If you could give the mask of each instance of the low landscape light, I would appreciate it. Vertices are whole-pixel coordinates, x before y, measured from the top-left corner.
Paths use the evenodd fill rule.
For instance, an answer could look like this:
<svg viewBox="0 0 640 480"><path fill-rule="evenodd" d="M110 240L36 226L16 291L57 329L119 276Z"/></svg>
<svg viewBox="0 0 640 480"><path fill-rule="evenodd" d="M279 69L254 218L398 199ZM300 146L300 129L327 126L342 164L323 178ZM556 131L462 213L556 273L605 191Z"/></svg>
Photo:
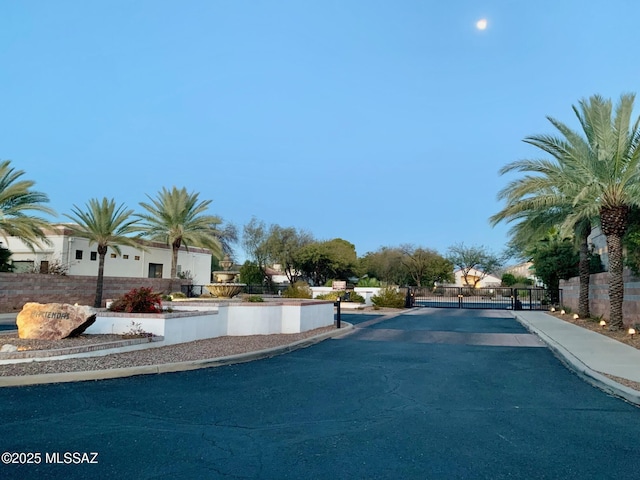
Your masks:
<svg viewBox="0 0 640 480"><path fill-rule="evenodd" d="M551 307L550 311L553 312L557 311L556 310L555 307Z"/></svg>
<svg viewBox="0 0 640 480"><path fill-rule="evenodd" d="M606 325L606 321L604 320L600 320L599 325L604 328Z"/></svg>
<svg viewBox="0 0 640 480"><path fill-rule="evenodd" d="M563 308L560 312L561 315L564 315L566 313L564 309Z"/></svg>
<svg viewBox="0 0 640 480"><path fill-rule="evenodd" d="M577 313L573 315L573 319L579 319L579 315Z"/></svg>
<svg viewBox="0 0 640 480"><path fill-rule="evenodd" d="M628 329L628 334L632 336L636 334L636 332L635 328L632 327Z"/></svg>

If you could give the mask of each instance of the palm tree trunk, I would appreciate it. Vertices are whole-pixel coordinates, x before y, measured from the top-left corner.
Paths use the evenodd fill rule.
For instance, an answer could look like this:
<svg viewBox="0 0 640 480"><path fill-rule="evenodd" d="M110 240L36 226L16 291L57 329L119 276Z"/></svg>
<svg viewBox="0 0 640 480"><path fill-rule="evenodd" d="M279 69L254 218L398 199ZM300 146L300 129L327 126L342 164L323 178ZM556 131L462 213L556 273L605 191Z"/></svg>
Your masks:
<svg viewBox="0 0 640 480"><path fill-rule="evenodd" d="M579 263L579 294L578 315L582 318L586 318L590 317L589 295L590 279L590 266L588 242L588 238L589 232L585 230L580 238Z"/></svg>
<svg viewBox="0 0 640 480"><path fill-rule="evenodd" d="M99 263L97 280L96 287L96 291L94 303L94 308L101 308L102 304L103 286L105 257L106 253L106 247L104 253L101 252L100 246L98 249L99 253Z"/></svg>
<svg viewBox="0 0 640 480"><path fill-rule="evenodd" d="M623 306L624 294L623 271L623 253L622 238L627 227L627 223L629 207L625 205L610 207L602 207L600 210L601 228L606 237L606 241L609 259L609 293L610 309L609 328L612 330L617 330L623 327Z"/></svg>
<svg viewBox="0 0 640 480"><path fill-rule="evenodd" d="M623 327L623 311L622 309L624 297L623 268L623 258L622 239L621 235L611 234L606 236L606 240L609 259L609 289L610 311L609 325L611 330L617 330Z"/></svg>
<svg viewBox="0 0 640 480"><path fill-rule="evenodd" d="M172 260L171 265L170 278L175 279L177 276L177 268L178 254L180 246L180 242L178 241L179 242L174 242L172 245Z"/></svg>

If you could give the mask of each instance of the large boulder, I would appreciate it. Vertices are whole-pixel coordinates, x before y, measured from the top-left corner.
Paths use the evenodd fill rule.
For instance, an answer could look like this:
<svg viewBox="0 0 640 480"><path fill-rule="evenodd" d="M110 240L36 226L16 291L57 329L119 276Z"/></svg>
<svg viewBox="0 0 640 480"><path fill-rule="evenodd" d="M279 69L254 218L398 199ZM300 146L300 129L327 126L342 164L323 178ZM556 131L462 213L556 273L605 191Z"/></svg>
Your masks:
<svg viewBox="0 0 640 480"><path fill-rule="evenodd" d="M96 311L90 307L56 303L43 304L37 303L26 303L17 317L18 334L19 338L30 339L36 339L55 340L79 335L96 321Z"/></svg>

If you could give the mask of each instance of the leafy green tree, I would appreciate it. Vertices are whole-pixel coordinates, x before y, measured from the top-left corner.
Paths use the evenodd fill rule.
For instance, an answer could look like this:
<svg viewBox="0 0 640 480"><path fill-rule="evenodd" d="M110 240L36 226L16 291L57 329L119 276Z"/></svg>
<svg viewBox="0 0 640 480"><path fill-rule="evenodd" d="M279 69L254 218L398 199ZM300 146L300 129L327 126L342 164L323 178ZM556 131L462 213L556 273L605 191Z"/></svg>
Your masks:
<svg viewBox="0 0 640 480"><path fill-rule="evenodd" d="M20 179L24 175L24 171L13 169L9 160L0 161L0 234L4 237L13 236L21 239L26 245L32 249L40 243L48 244L44 231L50 223L30 213L34 212L55 215L54 211L44 205L50 199L43 193L31 189L36 182Z"/></svg>
<svg viewBox="0 0 640 480"><path fill-rule="evenodd" d="M308 232L291 227L282 227L274 223L268 227L265 223L254 218L243 228L243 246L245 251L266 276L266 267L279 264L292 285L297 280L298 272L295 266L297 252L303 247L313 242L313 236Z"/></svg>
<svg viewBox="0 0 640 480"><path fill-rule="evenodd" d="M268 230L265 223L254 217L243 228L242 245L245 252L257 267L261 270L263 279L266 278L266 269L268 261L268 253L266 247L266 243L268 236Z"/></svg>
<svg viewBox="0 0 640 480"><path fill-rule="evenodd" d="M529 278L521 276L516 276L513 274L508 272L503 274L501 278L501 282L502 286L507 287L511 287L520 285L524 285L529 286L533 285L533 280Z"/></svg>
<svg viewBox="0 0 640 480"><path fill-rule="evenodd" d="M225 254L229 255L232 259L234 254L233 244L237 243L239 239L238 230L234 224L230 223L225 223L225 224L216 229L215 235L221 245L223 256L217 259L220 260L223 258ZM218 257L212 256L213 259Z"/></svg>
<svg viewBox="0 0 640 480"><path fill-rule="evenodd" d="M12 272L14 268L10 260L12 253L9 249L0 246L0 272Z"/></svg>
<svg viewBox="0 0 640 480"><path fill-rule="evenodd" d="M579 255L575 248L573 241L569 238L562 238L557 232L553 232L546 238L538 242L529 252L534 266L537 277L541 279L547 288L558 291L560 279L568 279L578 275L578 269Z"/></svg>
<svg viewBox="0 0 640 480"><path fill-rule="evenodd" d="M510 287L516 284L517 282L515 275L514 275L510 273L504 273L501 278L502 286L509 287Z"/></svg>
<svg viewBox="0 0 640 480"><path fill-rule="evenodd" d="M484 246L465 246L464 243L458 243L449 247L446 259L460 270L466 284L475 286L484 278L488 275L495 273L503 264L503 260L498 256L490 251ZM473 270L478 271L478 275L471 274Z"/></svg>
<svg viewBox="0 0 640 480"><path fill-rule="evenodd" d="M400 247L403 254L402 263L415 285L419 286L432 286L437 282L448 282L453 281L453 264L448 260L443 257L434 250L422 248L404 244Z"/></svg>
<svg viewBox="0 0 640 480"><path fill-rule="evenodd" d="M116 254L120 255L120 245L125 245L140 248L140 244L136 239L128 236L136 232L136 220L130 220L134 210L127 210L124 205L116 206L115 201L104 198L102 200L92 199L87 202L86 209L82 210L74 205L72 211L72 215L64 215L76 223L69 226L75 236L88 239L90 244L97 244L97 251L99 259L94 307L98 308L102 306L103 282L105 258L108 248L112 248Z"/></svg>
<svg viewBox="0 0 640 480"><path fill-rule="evenodd" d="M249 285L262 285L265 279L264 272L258 265L248 260L239 268L240 274L240 281Z"/></svg>
<svg viewBox="0 0 640 480"><path fill-rule="evenodd" d="M403 263L404 254L400 248L386 247L382 247L374 252L367 252L360 260L360 269L370 277L378 278L384 283L390 285L405 285L410 283L410 277Z"/></svg>
<svg viewBox="0 0 640 480"><path fill-rule="evenodd" d="M313 242L313 237L310 233L290 227L282 227L278 225L271 225L267 233L264 246L266 257L271 264L280 264L290 283L293 284L297 280L298 272L295 266L295 262L296 256L302 247Z"/></svg>
<svg viewBox="0 0 640 480"><path fill-rule="evenodd" d="M137 214L142 223L138 227L143 237L153 240L163 242L172 247L171 278L176 278L178 255L179 249L183 244L187 249L191 246L210 249L213 255L222 258L223 250L221 239L225 237L225 231L218 228L222 221L219 217L205 214L212 200L200 201L198 193L189 193L184 187L179 189L174 186L170 191L163 187L155 198L148 197L152 203L141 202L140 205L149 213Z"/></svg>
<svg viewBox="0 0 640 480"><path fill-rule="evenodd" d="M629 214L629 223L628 228L623 239L623 245L627 253L625 263L636 276L640 275L640 208L636 207L631 207Z"/></svg>
<svg viewBox="0 0 640 480"><path fill-rule="evenodd" d="M358 266L357 256L354 245L345 240L337 238L329 241L319 242L314 242L306 245L301 248L296 255L295 262L295 268L301 272L316 285L324 285L328 279L347 279L357 274Z"/></svg>

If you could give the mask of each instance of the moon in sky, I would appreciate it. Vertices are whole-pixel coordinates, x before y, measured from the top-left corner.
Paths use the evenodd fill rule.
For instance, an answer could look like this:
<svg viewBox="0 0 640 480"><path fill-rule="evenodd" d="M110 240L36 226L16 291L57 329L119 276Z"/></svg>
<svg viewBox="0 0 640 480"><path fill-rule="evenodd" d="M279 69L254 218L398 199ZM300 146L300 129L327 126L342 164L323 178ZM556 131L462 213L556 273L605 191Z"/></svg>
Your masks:
<svg viewBox="0 0 640 480"><path fill-rule="evenodd" d="M476 26L478 30L485 30L487 27L487 20L485 19L481 19L477 21Z"/></svg>

